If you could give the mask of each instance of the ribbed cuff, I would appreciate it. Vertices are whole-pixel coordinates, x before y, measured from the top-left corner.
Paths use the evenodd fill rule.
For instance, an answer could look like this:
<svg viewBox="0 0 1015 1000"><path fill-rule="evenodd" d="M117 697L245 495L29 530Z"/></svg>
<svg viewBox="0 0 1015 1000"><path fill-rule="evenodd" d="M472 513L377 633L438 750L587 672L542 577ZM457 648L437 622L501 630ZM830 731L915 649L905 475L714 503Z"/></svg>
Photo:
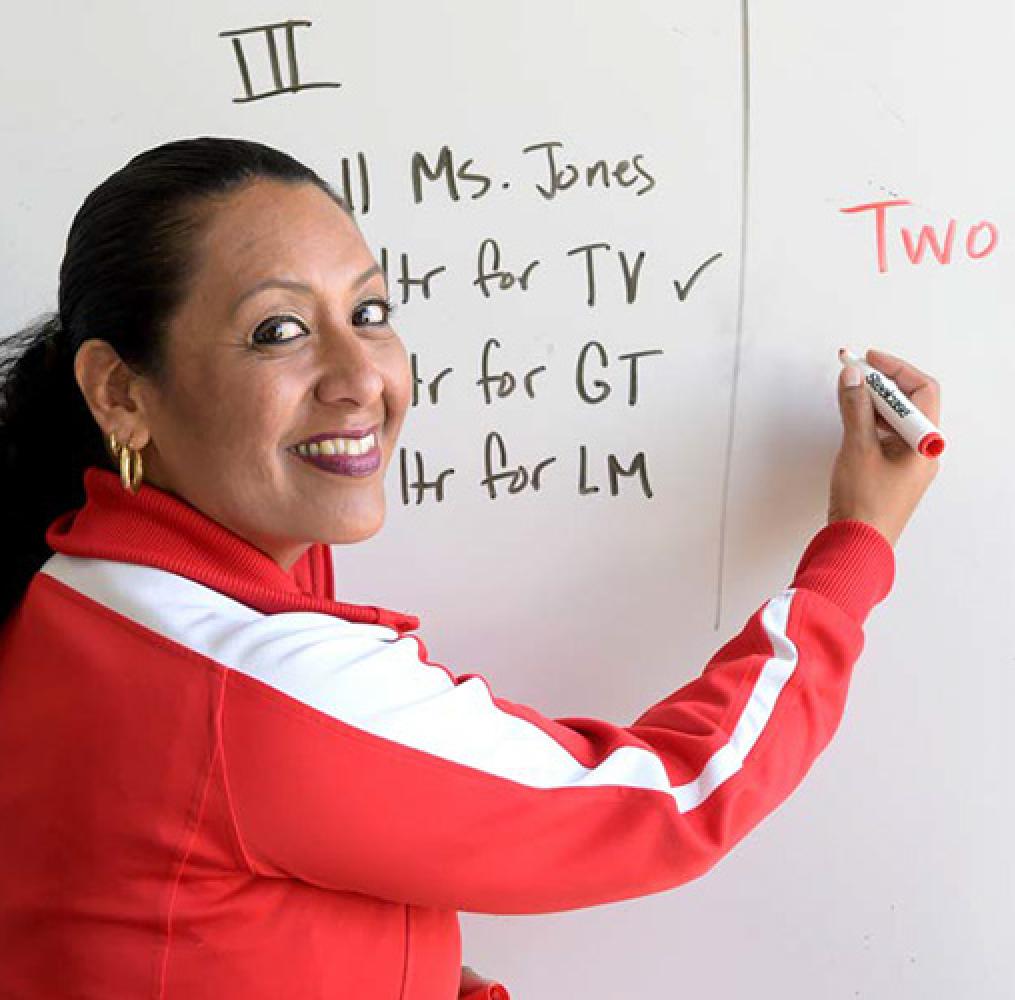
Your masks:
<svg viewBox="0 0 1015 1000"><path fill-rule="evenodd" d="M815 535L806 549L797 567L792 586L817 592L835 603L860 624L864 623L872 608L887 596L893 586L895 573L895 560L892 546L878 530L863 521L845 520L829 524Z"/></svg>

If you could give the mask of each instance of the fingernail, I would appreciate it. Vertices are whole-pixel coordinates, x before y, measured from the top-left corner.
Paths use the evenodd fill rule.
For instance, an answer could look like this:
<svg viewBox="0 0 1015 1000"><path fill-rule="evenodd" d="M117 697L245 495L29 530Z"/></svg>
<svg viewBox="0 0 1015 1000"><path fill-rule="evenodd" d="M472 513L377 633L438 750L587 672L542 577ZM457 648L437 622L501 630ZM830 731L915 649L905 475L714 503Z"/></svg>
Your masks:
<svg viewBox="0 0 1015 1000"><path fill-rule="evenodd" d="M863 380L863 374L860 368L855 365L845 365L844 385L849 388L854 388L862 384Z"/></svg>

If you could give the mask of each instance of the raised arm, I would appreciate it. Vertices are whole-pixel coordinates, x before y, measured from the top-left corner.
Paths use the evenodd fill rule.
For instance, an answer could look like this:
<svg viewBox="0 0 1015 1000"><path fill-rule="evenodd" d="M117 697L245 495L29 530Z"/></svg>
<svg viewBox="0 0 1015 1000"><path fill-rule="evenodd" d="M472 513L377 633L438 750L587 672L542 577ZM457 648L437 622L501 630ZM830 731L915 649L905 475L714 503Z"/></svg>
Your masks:
<svg viewBox="0 0 1015 1000"><path fill-rule="evenodd" d="M259 651L229 676L223 718L224 755L239 833L253 871L420 905L496 913L535 913L587 906L664 890L705 873L793 791L833 735L841 718L853 666L862 648L864 620L893 584L892 546L875 523L899 524L898 505L911 503L915 488L897 489L905 474L880 491L855 479L887 476L873 450L881 448L865 391L845 385L839 387L846 434L835 472L867 506L868 519L852 518L842 501L805 550L790 586L768 599L710 661L698 678L669 694L627 727L597 719L544 717L536 709L497 697L479 674L456 674L429 661L422 640L378 627L326 621L315 636L302 626L297 637L276 636L267 649L288 651L286 662ZM911 476L930 481L922 467L910 464ZM884 462L907 462L901 453Z"/></svg>

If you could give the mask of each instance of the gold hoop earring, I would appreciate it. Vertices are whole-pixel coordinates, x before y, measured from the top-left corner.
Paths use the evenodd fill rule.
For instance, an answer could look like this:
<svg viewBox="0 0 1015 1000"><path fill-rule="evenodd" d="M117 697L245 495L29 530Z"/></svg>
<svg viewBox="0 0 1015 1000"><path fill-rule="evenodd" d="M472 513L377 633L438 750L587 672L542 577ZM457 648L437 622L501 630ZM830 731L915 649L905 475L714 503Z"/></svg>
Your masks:
<svg viewBox="0 0 1015 1000"><path fill-rule="evenodd" d="M113 459L119 461L121 482L124 489L133 494L138 492L142 481L143 469L141 451L132 449L127 445L120 446L116 440L114 432L110 432L108 439L108 445Z"/></svg>

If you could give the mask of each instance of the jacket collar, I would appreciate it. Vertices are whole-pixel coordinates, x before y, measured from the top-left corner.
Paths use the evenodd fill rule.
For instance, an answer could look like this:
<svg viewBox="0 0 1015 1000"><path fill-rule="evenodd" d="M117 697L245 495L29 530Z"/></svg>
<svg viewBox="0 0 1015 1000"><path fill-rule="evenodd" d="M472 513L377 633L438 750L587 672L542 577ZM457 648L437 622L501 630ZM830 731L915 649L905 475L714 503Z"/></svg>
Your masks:
<svg viewBox="0 0 1015 1000"><path fill-rule="evenodd" d="M351 621L390 626L400 632L414 631L419 625L418 617L377 607L336 602L330 548L324 543L313 543L288 572L260 550L179 497L144 482L136 495L124 490L118 474L97 466L88 466L83 474L85 505L62 514L51 522L44 537L51 550L64 554L148 565L194 580L266 614L301 610L327 613Z"/></svg>

